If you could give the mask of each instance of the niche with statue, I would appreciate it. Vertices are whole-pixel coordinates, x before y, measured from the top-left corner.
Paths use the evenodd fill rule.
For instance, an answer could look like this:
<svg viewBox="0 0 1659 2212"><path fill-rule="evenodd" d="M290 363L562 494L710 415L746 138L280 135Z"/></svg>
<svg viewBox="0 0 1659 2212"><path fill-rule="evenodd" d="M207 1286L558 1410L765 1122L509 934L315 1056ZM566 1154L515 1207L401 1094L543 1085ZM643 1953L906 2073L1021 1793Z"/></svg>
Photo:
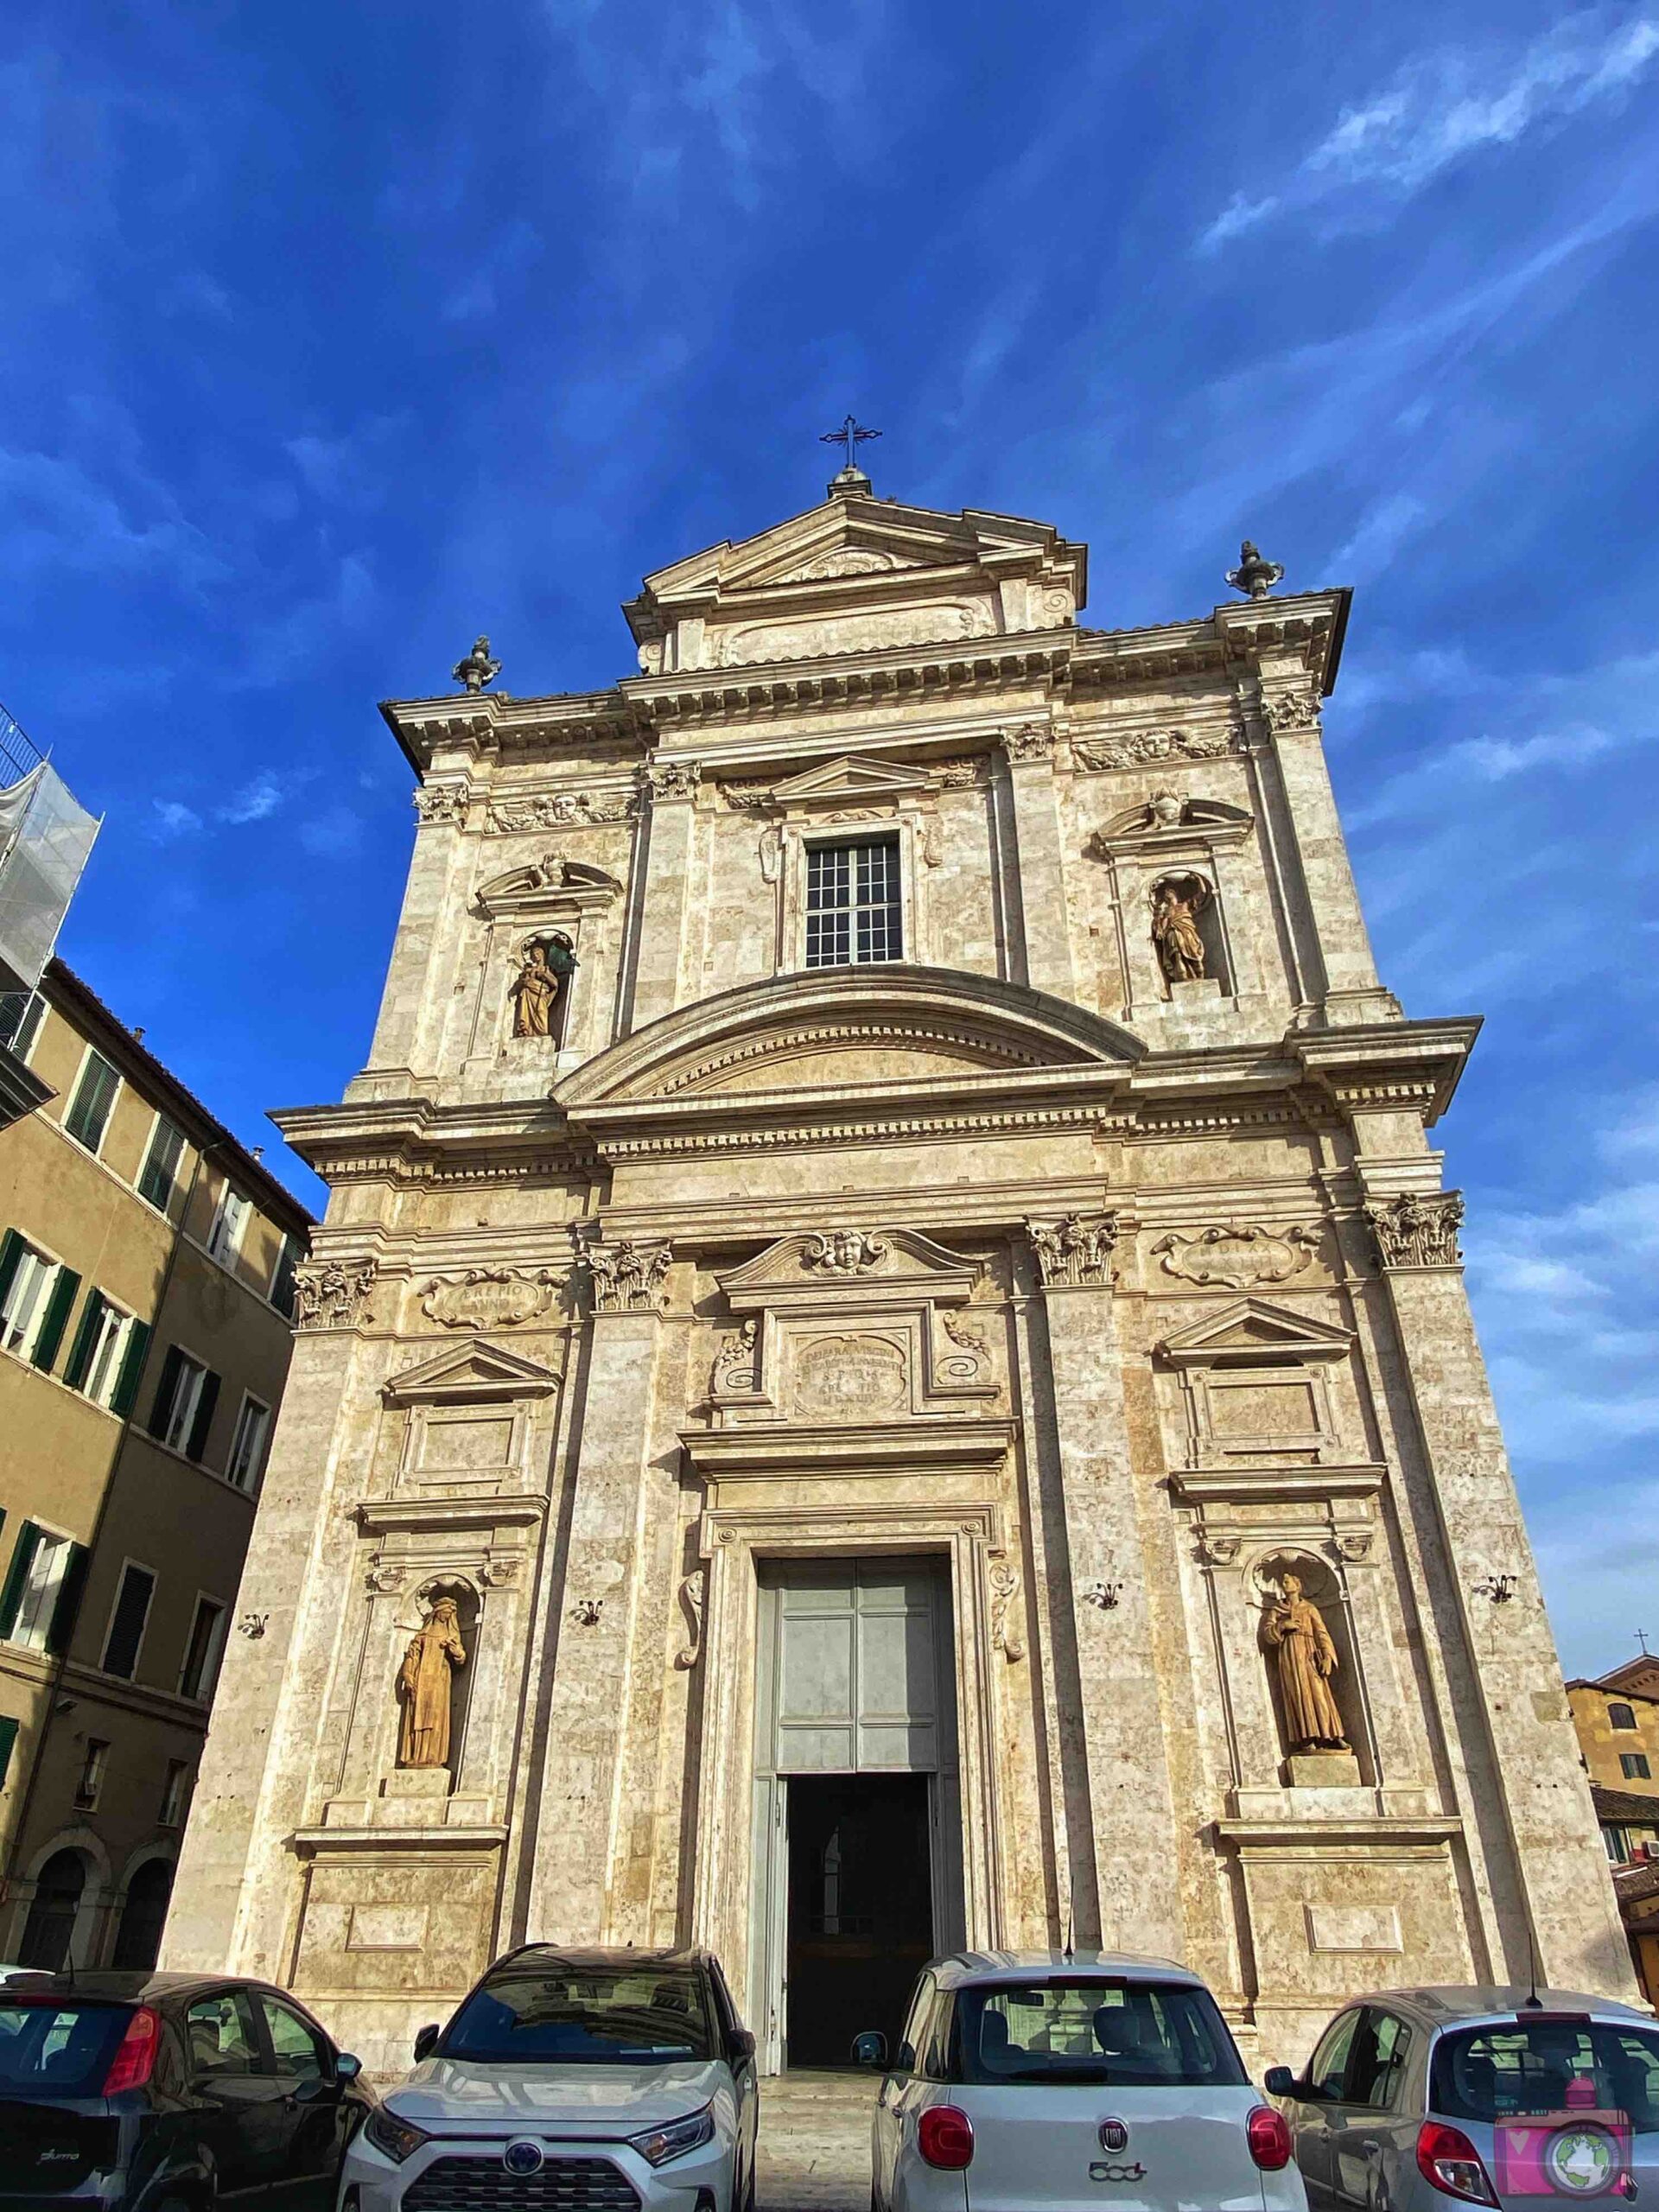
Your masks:
<svg viewBox="0 0 1659 2212"><path fill-rule="evenodd" d="M515 1039L551 1039L556 1045L562 1040L571 982L578 962L569 938L556 931L541 932L529 938L517 950L518 969L507 989L512 1013L509 1034Z"/></svg>
<svg viewBox="0 0 1659 2212"><path fill-rule="evenodd" d="M397 1793L448 1794L460 1769L477 1654L479 1603L477 1594L466 1579L436 1578L423 1585L416 1594L423 1620L403 1651L394 1687L398 1709L396 1772L409 1778Z"/></svg>
<svg viewBox="0 0 1659 2212"><path fill-rule="evenodd" d="M1209 982L1217 985L1223 995L1231 995L1234 988L1219 904L1214 885L1201 873L1185 871L1160 876L1150 891L1151 934L1166 995L1173 995L1176 986Z"/></svg>
<svg viewBox="0 0 1659 2212"><path fill-rule="evenodd" d="M1257 1560L1253 1574L1260 1605L1258 1639L1284 1761L1284 1778L1292 1787L1343 1787L1370 1780L1363 1694L1348 1611L1336 1575L1327 1562L1311 1552L1286 1548Z"/></svg>

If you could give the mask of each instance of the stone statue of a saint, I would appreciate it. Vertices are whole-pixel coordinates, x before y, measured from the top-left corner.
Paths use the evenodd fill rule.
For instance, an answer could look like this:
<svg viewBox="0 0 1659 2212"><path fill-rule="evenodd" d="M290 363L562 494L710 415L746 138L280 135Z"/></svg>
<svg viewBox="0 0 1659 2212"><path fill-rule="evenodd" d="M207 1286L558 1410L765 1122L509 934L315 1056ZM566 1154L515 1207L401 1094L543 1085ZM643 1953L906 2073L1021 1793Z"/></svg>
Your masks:
<svg viewBox="0 0 1659 2212"><path fill-rule="evenodd" d="M1280 1595L1264 1611L1262 1631L1263 1645L1273 1654L1291 1754L1351 1750L1331 1686L1338 1664L1334 1645L1319 1607L1304 1595L1301 1578L1287 1571L1279 1578Z"/></svg>
<svg viewBox="0 0 1659 2212"><path fill-rule="evenodd" d="M537 939L528 946L518 974L511 987L514 1011L512 1033L514 1038L548 1037L553 1033L553 1016L566 978L575 964L575 957L564 944Z"/></svg>
<svg viewBox="0 0 1659 2212"><path fill-rule="evenodd" d="M1196 919L1210 901L1209 887L1195 876L1161 881L1154 891L1152 933L1164 976L1170 983L1203 979L1206 972L1206 951Z"/></svg>
<svg viewBox="0 0 1659 2212"><path fill-rule="evenodd" d="M448 1765L450 1747L451 1686L453 1671L466 1663L467 1654L460 1637L457 1605L452 1598L437 1599L423 1625L410 1642L399 1670L397 1686L404 1707L399 1735L398 1765L404 1768L436 1768Z"/></svg>

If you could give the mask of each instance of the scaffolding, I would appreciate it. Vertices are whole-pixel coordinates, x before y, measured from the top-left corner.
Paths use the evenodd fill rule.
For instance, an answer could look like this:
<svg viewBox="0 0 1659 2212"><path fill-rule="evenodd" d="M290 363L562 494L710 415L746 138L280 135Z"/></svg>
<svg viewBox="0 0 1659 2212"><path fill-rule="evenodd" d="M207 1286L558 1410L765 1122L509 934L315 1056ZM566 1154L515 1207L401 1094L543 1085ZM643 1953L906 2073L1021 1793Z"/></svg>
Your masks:
<svg viewBox="0 0 1659 2212"><path fill-rule="evenodd" d="M100 821L80 805L46 756L39 752L9 711L0 704L0 995L32 993L54 950L57 935L100 826Z"/></svg>

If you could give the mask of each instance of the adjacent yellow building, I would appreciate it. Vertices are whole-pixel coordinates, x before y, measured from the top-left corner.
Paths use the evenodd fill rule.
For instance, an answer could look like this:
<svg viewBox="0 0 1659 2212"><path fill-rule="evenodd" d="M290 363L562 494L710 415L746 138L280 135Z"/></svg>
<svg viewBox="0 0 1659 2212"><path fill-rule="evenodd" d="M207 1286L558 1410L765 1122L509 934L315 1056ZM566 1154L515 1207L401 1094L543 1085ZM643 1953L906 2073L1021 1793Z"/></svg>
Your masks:
<svg viewBox="0 0 1659 2212"><path fill-rule="evenodd" d="M0 1958L35 1966L153 1963L289 1353L294 1266L305 1252L311 1217L60 961L52 961L33 997L0 1000L0 1044L52 1095L0 1134Z"/></svg>
<svg viewBox="0 0 1659 2212"><path fill-rule="evenodd" d="M1645 1653L1595 1680L1575 1679L1567 1684L1568 1700L1601 1830L1613 1872L1614 1885L1634 1962L1649 2002L1659 2001L1659 1660Z"/></svg>

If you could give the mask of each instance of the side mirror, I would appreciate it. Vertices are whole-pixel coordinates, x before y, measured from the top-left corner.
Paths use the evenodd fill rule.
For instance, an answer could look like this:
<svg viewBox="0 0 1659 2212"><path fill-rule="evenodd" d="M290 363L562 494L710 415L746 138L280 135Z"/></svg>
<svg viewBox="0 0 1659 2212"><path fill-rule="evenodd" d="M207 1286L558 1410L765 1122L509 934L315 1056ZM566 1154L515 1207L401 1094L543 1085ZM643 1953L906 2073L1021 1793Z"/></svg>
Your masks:
<svg viewBox="0 0 1659 2212"><path fill-rule="evenodd" d="M421 2063L435 2049L441 2032L440 2025L435 2022L423 2026L418 2031L414 2042L413 2050L415 2063Z"/></svg>
<svg viewBox="0 0 1659 2212"><path fill-rule="evenodd" d="M359 2078L363 2070L361 2059L353 2054L342 2052L336 2055L335 2073L337 2081L343 2085L353 2083Z"/></svg>
<svg viewBox="0 0 1659 2212"><path fill-rule="evenodd" d="M1297 2098L1304 2088L1292 2069L1284 2065L1275 2065L1268 2069L1263 2077L1263 2087L1268 2094L1278 2097Z"/></svg>
<svg viewBox="0 0 1659 2212"><path fill-rule="evenodd" d="M757 2050L756 2038L753 2031L740 2027L734 2030L729 2038L728 2048L729 2056L734 2063L742 2063L753 2059Z"/></svg>
<svg viewBox="0 0 1659 2212"><path fill-rule="evenodd" d="M851 2053L852 2062L857 2065L874 2069L884 2069L887 2064L887 2044L885 2035L878 2031L863 2031L854 2039Z"/></svg>

